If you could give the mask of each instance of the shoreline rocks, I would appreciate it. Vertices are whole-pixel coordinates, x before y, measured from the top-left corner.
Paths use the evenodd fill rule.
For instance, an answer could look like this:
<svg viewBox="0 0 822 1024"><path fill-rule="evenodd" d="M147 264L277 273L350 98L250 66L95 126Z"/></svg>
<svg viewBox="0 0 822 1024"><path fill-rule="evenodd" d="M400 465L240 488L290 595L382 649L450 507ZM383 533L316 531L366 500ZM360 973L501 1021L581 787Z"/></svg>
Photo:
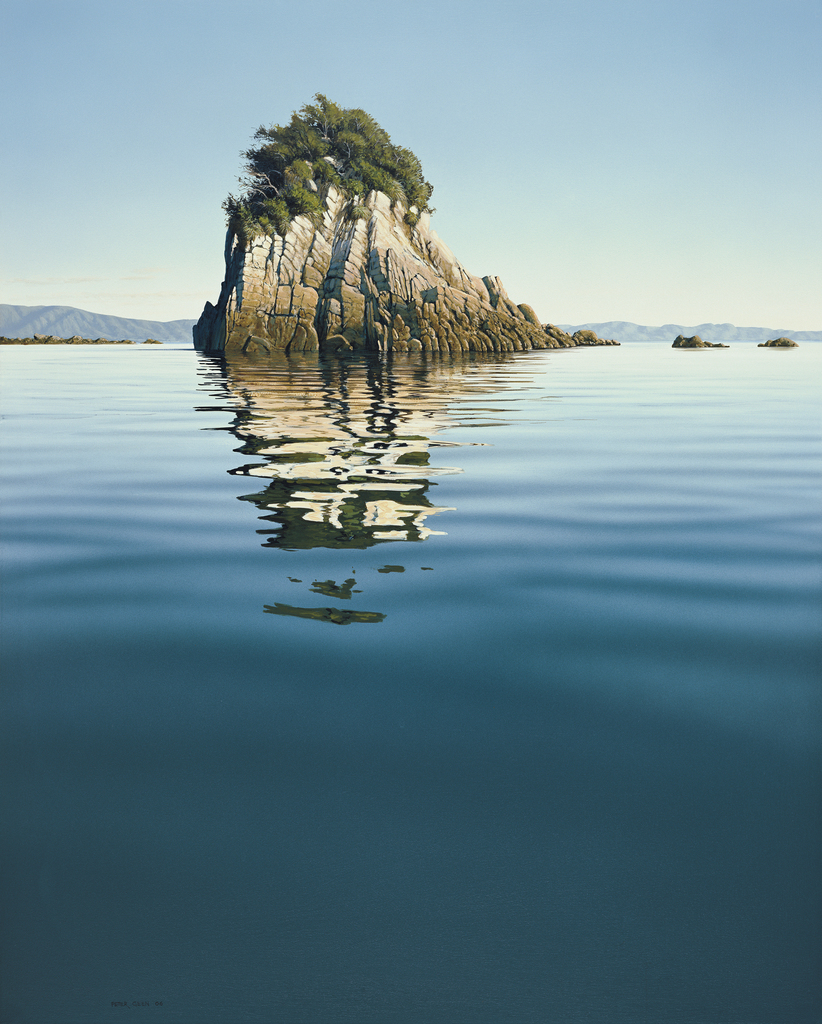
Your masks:
<svg viewBox="0 0 822 1024"><path fill-rule="evenodd" d="M541 325L531 306L513 304L498 277L478 277L467 272L430 226L430 214L391 201L383 192L372 191L357 205L333 186L315 183L324 205L320 224L302 215L293 219L286 234L258 235L245 246L229 230L225 248L226 275L216 305L208 303L193 330L194 348L207 352L237 352L260 355L317 352L340 354L362 350L404 352L497 352L619 344L598 338L592 331L578 331L572 336L551 325Z"/></svg>
<svg viewBox="0 0 822 1024"><path fill-rule="evenodd" d="M0 337L0 345L132 345L139 344L131 340L112 340L103 338L89 339L78 336L73 336L69 338L62 338L51 335L42 335L36 334L32 337L17 338ZM160 345L164 343L153 339L148 339L141 344L153 344Z"/></svg>

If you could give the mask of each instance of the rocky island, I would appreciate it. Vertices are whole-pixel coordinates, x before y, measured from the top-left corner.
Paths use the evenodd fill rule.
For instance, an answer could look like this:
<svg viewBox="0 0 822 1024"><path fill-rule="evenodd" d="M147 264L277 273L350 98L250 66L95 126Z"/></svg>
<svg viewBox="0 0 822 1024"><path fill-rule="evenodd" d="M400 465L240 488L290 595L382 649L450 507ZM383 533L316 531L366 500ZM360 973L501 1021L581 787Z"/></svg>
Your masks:
<svg viewBox="0 0 822 1024"><path fill-rule="evenodd" d="M701 349L706 348L729 348L730 346L720 343L713 343L704 341L697 335L687 338L680 334L675 339L672 346L674 348Z"/></svg>
<svg viewBox="0 0 822 1024"><path fill-rule="evenodd" d="M799 347L797 342L787 337L782 337L761 343L756 347L783 348L788 348Z"/></svg>
<svg viewBox="0 0 822 1024"><path fill-rule="evenodd" d="M343 109L319 94L313 104L303 106L286 127L259 128L254 137L258 144L244 153L247 163L240 196L230 195L224 203L228 221L225 251L226 274L216 306L208 303L193 330L195 348L205 351L268 355L319 351L339 354L360 350L407 352L496 352L618 344L600 339L592 330L580 330L572 335L539 320L530 305L512 303L498 277L477 277L466 271L430 226L432 186L423 177L419 159L410 151L392 144L386 132L363 110Z"/></svg>

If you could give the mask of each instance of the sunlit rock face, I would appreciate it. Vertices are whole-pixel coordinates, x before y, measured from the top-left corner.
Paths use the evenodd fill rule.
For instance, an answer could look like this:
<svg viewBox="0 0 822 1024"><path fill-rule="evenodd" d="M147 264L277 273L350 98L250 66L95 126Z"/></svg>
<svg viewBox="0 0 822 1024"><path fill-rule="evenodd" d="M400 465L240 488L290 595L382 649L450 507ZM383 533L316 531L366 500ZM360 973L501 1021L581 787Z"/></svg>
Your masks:
<svg viewBox="0 0 822 1024"><path fill-rule="evenodd" d="M497 277L477 277L468 273L430 227L430 215L424 211L413 226L406 220L406 207L373 190L362 203L369 216L355 217L355 204L332 186L318 186L325 203L320 226L301 216L292 220L287 235L257 236L245 247L229 232L226 244L226 276L216 307L208 302L194 330L194 347L207 352L239 352L259 355L321 351L342 353L359 349L406 352L499 352L609 343L587 330L571 336L550 325L542 326L530 306L513 304Z"/></svg>

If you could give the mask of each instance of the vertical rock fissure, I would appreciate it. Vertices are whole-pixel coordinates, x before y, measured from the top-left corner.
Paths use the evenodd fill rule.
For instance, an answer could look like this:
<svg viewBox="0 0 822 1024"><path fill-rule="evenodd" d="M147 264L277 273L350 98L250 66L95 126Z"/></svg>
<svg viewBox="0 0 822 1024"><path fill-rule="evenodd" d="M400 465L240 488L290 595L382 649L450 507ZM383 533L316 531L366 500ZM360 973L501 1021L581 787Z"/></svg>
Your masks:
<svg viewBox="0 0 822 1024"><path fill-rule="evenodd" d="M355 205L332 185L317 185L324 206L314 222L304 215L293 218L285 234L257 235L244 245L228 234L225 249L226 274L216 306L207 302L194 331L194 347L207 351L240 351L252 353L373 350L407 352L513 351L608 343L585 331L571 337L549 324L541 325L530 306L513 304L497 276L477 277L466 271L430 226L430 215L424 211L412 227L406 220L406 206L375 190Z"/></svg>

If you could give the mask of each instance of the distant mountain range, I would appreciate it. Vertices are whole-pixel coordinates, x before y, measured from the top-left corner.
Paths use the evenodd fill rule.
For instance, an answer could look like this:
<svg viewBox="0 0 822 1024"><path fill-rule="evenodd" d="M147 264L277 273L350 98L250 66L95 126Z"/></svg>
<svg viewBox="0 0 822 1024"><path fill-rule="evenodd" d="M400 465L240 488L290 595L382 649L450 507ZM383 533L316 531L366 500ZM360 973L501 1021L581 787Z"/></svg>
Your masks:
<svg viewBox="0 0 822 1024"><path fill-rule="evenodd" d="M0 336L13 337L31 337L35 334L47 334L63 337L79 336L89 338L105 338L109 340L129 339L139 343L152 338L167 344L192 344L192 327L196 320L178 320L167 322L125 318L95 313L67 306L31 306L0 304Z"/></svg>
<svg viewBox="0 0 822 1024"><path fill-rule="evenodd" d="M0 304L0 336L15 337L31 337L35 334L49 334L61 337L79 336L114 340L129 339L138 342L151 338L170 344L192 344L192 328L196 321L192 318L166 322L125 318L95 313L67 306L31 306ZM719 342L745 341L756 342L787 336L796 341L822 341L822 331L794 331L784 328L737 327L730 323L689 326L670 324L654 327L619 321L577 325L557 324L561 329L571 333L580 329L594 330L601 338L615 339L623 343L646 342L672 342L677 335L691 336L697 333L704 341Z"/></svg>
<svg viewBox="0 0 822 1024"><path fill-rule="evenodd" d="M822 331L794 331L784 328L738 327L730 323L717 324L705 323L694 326L667 324L660 326L643 326L628 322L612 321L601 323L591 323L573 326L561 324L555 325L570 333L580 329L593 330L600 338L615 339L622 343L645 342L672 342L680 334L688 337L699 335L703 341L718 342L747 341L758 342L786 336L796 341L822 341Z"/></svg>

